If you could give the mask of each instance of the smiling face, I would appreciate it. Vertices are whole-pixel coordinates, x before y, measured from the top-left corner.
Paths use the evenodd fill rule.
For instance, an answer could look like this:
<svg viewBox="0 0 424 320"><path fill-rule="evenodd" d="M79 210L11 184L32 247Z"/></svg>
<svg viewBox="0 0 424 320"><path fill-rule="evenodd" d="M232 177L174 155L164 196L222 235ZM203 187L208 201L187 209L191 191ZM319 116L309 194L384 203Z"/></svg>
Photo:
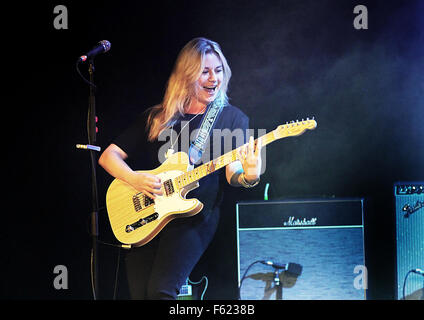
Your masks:
<svg viewBox="0 0 424 320"><path fill-rule="evenodd" d="M196 95L195 98L199 104L206 105L215 100L220 89L223 79L224 75L222 62L218 56L214 53L207 53L204 58L204 67L200 76L196 83L195 88Z"/></svg>

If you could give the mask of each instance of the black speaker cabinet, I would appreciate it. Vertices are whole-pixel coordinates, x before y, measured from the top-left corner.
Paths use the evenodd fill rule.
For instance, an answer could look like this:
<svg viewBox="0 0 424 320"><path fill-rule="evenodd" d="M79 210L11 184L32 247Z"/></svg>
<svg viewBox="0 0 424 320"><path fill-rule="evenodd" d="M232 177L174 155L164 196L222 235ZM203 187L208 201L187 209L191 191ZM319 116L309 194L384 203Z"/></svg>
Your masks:
<svg viewBox="0 0 424 320"><path fill-rule="evenodd" d="M394 185L394 189L396 212L396 231L397 263L397 299L403 299L405 293L405 299L416 300L424 300L424 189L424 183L399 183Z"/></svg>
<svg viewBox="0 0 424 320"><path fill-rule="evenodd" d="M248 202L237 203L237 231L238 277L240 289L240 298L244 300L278 299L289 300L356 300L365 299L368 279L365 264L364 246L363 199L335 199L323 200L274 201Z"/></svg>

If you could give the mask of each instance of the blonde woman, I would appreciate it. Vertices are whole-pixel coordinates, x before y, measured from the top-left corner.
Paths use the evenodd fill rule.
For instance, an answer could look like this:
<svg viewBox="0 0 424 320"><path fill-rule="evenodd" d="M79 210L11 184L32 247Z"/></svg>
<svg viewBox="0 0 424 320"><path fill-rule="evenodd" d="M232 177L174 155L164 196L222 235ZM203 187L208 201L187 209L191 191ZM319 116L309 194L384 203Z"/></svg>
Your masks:
<svg viewBox="0 0 424 320"><path fill-rule="evenodd" d="M227 92L231 71L219 45L215 42L204 38L195 38L186 44L180 53L168 82L165 94L161 103L143 112L135 123L114 140L102 154L98 163L112 176L126 182L152 199L162 196L160 177L151 174L138 172L134 170L152 170L160 165L164 145L176 152L180 151L189 152L189 143L183 141L183 137L193 137L193 132L199 128L203 115L212 102L218 99L225 105L215 123L213 134L209 139L210 143L205 152L210 161L218 155L231 150L222 150L225 137L222 133L233 132L237 129L244 134L241 140L231 145L232 149L246 144L239 154L240 161L234 162L200 180L200 186L189 193L188 198L198 198L204 205L202 211L193 217L172 220L155 238L143 246L130 249L126 257L126 267L131 299L176 299L179 289L185 281L213 238L218 222L222 197L222 188L225 181L231 185L248 187L257 184L261 170L260 145L254 146L252 138L248 144L245 136L249 121L247 116L239 109L228 103ZM169 139L163 139L164 134Z"/></svg>

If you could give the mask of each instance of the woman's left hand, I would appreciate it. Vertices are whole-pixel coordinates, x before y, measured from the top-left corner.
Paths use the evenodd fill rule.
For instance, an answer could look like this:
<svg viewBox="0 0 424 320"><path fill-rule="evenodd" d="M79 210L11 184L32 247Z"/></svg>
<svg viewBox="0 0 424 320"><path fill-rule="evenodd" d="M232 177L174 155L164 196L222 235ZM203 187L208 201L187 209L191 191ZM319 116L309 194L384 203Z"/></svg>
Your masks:
<svg viewBox="0 0 424 320"><path fill-rule="evenodd" d="M252 183L258 180L260 176L262 163L261 155L261 151L262 143L261 139L257 139L256 147L254 141L253 136L251 136L248 143L241 147L238 152L238 157L243 167L245 180L249 183Z"/></svg>

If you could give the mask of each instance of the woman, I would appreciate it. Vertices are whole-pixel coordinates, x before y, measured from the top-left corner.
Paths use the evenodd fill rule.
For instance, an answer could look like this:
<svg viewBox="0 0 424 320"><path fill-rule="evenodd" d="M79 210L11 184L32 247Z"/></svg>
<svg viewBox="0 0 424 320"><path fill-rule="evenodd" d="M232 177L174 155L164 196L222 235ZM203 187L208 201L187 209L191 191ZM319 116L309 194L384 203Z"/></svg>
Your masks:
<svg viewBox="0 0 424 320"><path fill-rule="evenodd" d="M189 145L182 143L182 136L189 134L200 127L202 116L208 106L218 98L225 106L215 123L214 134L241 129L245 133L248 128L248 117L237 108L228 104L227 92L231 71L219 45L215 42L204 38L195 38L185 45L180 53L168 82L167 87L162 103L142 113L140 117L103 152L98 163L114 177L124 181L153 199L162 195L160 179L156 176L145 172L138 172L134 170L150 170L159 166L162 155L159 152L164 144L163 134L170 131L170 139L167 143L176 151L188 152ZM252 187L258 183L261 168L260 145L254 146L252 137L247 145L244 136L242 143L231 145L232 149L244 145L238 155L238 160L226 166L224 175L223 170L219 170L201 180L200 186L189 193L187 198L198 198L204 205L203 210L195 216L171 221L153 240L141 247L130 249L127 254L126 261L130 292L133 299L176 299L179 289L185 281L213 238L219 220L219 208L222 198L222 187L225 180L232 186ZM216 141L221 141L224 137L211 136L209 141L214 141L205 152L210 160L214 159L211 155L222 150L223 144L217 145Z"/></svg>

